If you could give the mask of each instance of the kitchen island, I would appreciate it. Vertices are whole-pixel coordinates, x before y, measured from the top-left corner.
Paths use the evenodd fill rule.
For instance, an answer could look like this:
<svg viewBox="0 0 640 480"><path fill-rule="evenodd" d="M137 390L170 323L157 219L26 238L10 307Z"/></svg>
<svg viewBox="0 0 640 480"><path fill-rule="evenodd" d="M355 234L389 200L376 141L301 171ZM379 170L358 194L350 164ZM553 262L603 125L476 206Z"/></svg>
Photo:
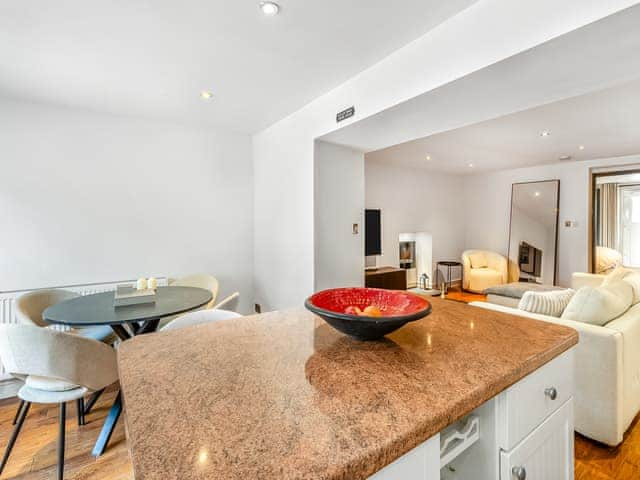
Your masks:
<svg viewBox="0 0 640 480"><path fill-rule="evenodd" d="M434 298L432 315L409 324L378 342L360 342L337 332L319 318L302 309L275 312L137 337L121 345L117 356L126 411L127 436L136 479L364 479L372 476L376 479L507 478L520 467L510 465L530 450L530 456L544 454L545 465L556 456L557 470L572 474L573 453L572 408L572 346L578 342L577 332L565 327L485 310L455 302ZM480 440L459 457L459 468L440 469L440 434L471 414L480 419ZM545 453L545 440L552 452Z"/></svg>

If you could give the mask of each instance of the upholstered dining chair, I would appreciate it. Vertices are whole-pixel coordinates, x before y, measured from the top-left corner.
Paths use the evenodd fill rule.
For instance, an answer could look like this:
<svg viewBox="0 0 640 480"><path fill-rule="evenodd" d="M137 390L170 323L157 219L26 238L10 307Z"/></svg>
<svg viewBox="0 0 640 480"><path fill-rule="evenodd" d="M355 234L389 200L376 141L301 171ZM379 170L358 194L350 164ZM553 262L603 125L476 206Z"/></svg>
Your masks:
<svg viewBox="0 0 640 480"><path fill-rule="evenodd" d="M211 301L207 304L199 309L200 310L210 309L214 307L219 291L219 283L216 278L208 274L200 273L173 279L169 279L168 284L170 286L181 286L202 288L210 291L212 295ZM159 329L161 330L169 324L179 317L179 315L168 317L162 319L159 324Z"/></svg>
<svg viewBox="0 0 640 480"><path fill-rule="evenodd" d="M0 465L0 475L3 471L32 403L59 404L59 425L57 478L62 480L64 468L66 402L82 399L88 393L99 391L114 383L118 380L116 360L116 351L110 346L101 342L70 333L28 325L0 324L0 358L6 371L25 382L18 393L19 398L25 402L19 413L15 426Z"/></svg>
<svg viewBox="0 0 640 480"><path fill-rule="evenodd" d="M50 326L42 318L43 311L48 307L69 299L75 298L81 296L77 293L72 291L61 289L47 289L45 290L38 290L24 294L16 299L16 318L19 323L45 327ZM84 337L93 339L104 342L111 343L115 338L114 333L109 326L92 326L88 327L71 329L69 331Z"/></svg>
<svg viewBox="0 0 640 480"><path fill-rule="evenodd" d="M230 319L241 317L241 315L232 311L216 309L211 309L209 310L201 310L188 313L180 316L162 328L162 331L166 331L201 324Z"/></svg>
<svg viewBox="0 0 640 480"><path fill-rule="evenodd" d="M219 283L216 278L208 274L199 273L175 279L171 279L169 282L169 286L185 286L202 288L208 290L212 293L212 300L202 309L207 309L212 308L215 304L219 289Z"/></svg>
<svg viewBox="0 0 640 480"><path fill-rule="evenodd" d="M15 306L16 307L15 314L18 323L43 327L50 326L42 318L44 310L48 307L69 299L75 298L81 296L77 293L72 291L61 289L43 289L24 294L17 298ZM65 330L68 332L110 344L117 339L112 329L108 326L91 326L83 328L70 328ZM84 411L84 398L79 401L78 421L79 425L84 425L84 413L89 413L91 406L87 406L88 410ZM24 405L24 401L21 401L14 417L13 422L14 426ZM82 413L79 411L82 406Z"/></svg>

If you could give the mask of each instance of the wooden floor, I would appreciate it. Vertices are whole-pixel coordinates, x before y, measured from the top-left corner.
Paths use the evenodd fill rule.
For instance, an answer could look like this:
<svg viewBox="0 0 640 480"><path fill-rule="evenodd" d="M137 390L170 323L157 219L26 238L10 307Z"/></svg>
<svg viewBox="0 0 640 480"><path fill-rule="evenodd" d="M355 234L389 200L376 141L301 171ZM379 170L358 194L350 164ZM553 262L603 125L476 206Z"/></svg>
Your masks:
<svg viewBox="0 0 640 480"><path fill-rule="evenodd" d="M112 390L103 396L87 419L87 425L78 428L73 404L67 407L67 433L65 479L93 479L128 480L133 478L121 417L105 455L95 460L90 453L115 394ZM55 478L58 425L57 420L58 410L56 406L43 406L33 404L5 470L0 478L29 479L43 480ZM625 436L625 441L618 448L609 448L591 441L577 434L575 438L575 480L640 480L640 421L638 416ZM13 427L11 424L18 402L12 399L0 401L0 449L4 450Z"/></svg>
<svg viewBox="0 0 640 480"><path fill-rule="evenodd" d="M613 448L598 444L577 433L575 439L575 464L576 468L575 475L575 480L635 480L640 479L640 414L635 419L625 435L623 443L617 447Z"/></svg>
<svg viewBox="0 0 640 480"><path fill-rule="evenodd" d="M458 288L447 290L446 299L459 301L467 303L477 301L486 302L486 295L473 293L466 291L462 291Z"/></svg>
<svg viewBox="0 0 640 480"><path fill-rule="evenodd" d="M104 455L97 459L91 456L91 451L110 406L115 396L115 391L109 391L104 394L87 417L85 426L78 427L75 406L75 402L70 402L67 406L65 479L93 479L128 480L133 478L132 469L127 450L122 417L110 441L109 446ZM49 480L56 477L58 424L58 407L33 404L4 471L0 478L5 478ZM18 404L17 400L1 400L0 405L0 448L3 454L13 427L11 423Z"/></svg>

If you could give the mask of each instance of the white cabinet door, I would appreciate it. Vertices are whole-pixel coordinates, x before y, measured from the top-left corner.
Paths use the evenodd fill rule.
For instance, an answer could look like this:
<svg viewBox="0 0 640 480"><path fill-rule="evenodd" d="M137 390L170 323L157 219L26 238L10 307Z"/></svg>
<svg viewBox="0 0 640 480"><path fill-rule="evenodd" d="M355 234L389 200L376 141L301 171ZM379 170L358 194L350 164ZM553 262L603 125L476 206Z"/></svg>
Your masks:
<svg viewBox="0 0 640 480"><path fill-rule="evenodd" d="M510 451L501 451L500 466L500 480L572 480L574 476L573 400L571 398L544 422Z"/></svg>
<svg viewBox="0 0 640 480"><path fill-rule="evenodd" d="M440 436L437 434L385 467L373 475L367 480L439 480L440 464Z"/></svg>

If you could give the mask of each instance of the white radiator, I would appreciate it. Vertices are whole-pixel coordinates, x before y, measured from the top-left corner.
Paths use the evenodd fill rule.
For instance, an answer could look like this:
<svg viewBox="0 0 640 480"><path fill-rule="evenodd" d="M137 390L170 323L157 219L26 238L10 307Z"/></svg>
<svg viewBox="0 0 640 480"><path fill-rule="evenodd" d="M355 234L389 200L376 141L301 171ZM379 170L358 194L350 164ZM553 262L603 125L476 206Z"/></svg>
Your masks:
<svg viewBox="0 0 640 480"><path fill-rule="evenodd" d="M112 282L52 287L47 287L47 289L54 288L60 288L76 292L83 295L98 293L115 290L117 285L135 285L136 280L123 280ZM15 299L26 292L36 291L42 289L32 289L30 290L22 290L16 291L0 292L0 324L12 323L16 323L14 311L15 307ZM3 367L0 363L0 381L11 379L5 372ZM158 285L167 285L167 277L158 277ZM65 326L58 326L53 328L64 330Z"/></svg>

